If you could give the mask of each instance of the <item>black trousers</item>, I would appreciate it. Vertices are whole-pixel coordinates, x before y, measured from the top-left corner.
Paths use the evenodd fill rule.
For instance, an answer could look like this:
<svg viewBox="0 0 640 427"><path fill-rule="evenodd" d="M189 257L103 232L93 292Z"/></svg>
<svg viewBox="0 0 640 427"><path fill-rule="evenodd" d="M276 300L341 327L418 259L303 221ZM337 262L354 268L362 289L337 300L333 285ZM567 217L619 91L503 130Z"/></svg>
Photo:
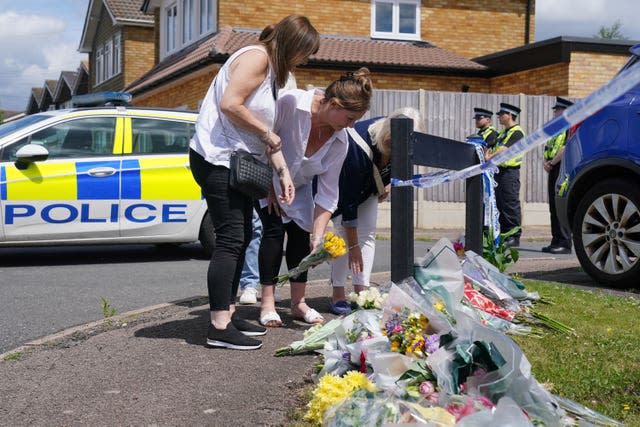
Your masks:
<svg viewBox="0 0 640 427"><path fill-rule="evenodd" d="M287 267L289 269L296 267L300 264L300 261L310 253L310 237L308 232L302 229L293 221L283 223L280 216L273 213L269 214L267 207L260 209L256 208L260 216L263 226L263 232L261 240L258 258L260 275L260 283L265 284L275 284L275 278L279 272L284 251ZM307 283L307 273L306 271L293 278L295 282ZM285 233L287 238L286 251L283 248Z"/></svg>
<svg viewBox="0 0 640 427"><path fill-rule="evenodd" d="M521 227L521 207L519 198L520 186L520 168L507 168L499 167L499 173L493 176L497 184L496 193L496 203L499 214L499 220L501 233L505 233L515 227ZM512 236L518 239L520 238L521 230Z"/></svg>
<svg viewBox="0 0 640 427"><path fill-rule="evenodd" d="M229 310L229 304L234 304L241 273L243 268L246 249L252 237L253 199L229 188L229 169L222 166L216 166L208 162L204 158L194 151L190 149L189 157L192 174L199 185L206 200L208 208L216 234L216 244L208 267L207 280L210 310L215 311Z"/></svg>
<svg viewBox="0 0 640 427"><path fill-rule="evenodd" d="M550 216L552 239L551 246L570 248L572 247L571 232L569 228L562 226L558 218L555 200L555 186L560 170L560 164L553 166L548 175L548 193Z"/></svg>

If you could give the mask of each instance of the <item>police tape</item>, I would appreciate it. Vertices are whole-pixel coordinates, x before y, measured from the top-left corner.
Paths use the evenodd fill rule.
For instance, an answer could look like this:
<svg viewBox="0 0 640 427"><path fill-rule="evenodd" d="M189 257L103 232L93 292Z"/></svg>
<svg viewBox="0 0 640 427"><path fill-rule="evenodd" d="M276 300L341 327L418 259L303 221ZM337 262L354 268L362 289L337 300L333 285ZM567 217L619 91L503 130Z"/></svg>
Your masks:
<svg viewBox="0 0 640 427"><path fill-rule="evenodd" d="M486 162L457 171L439 171L431 174L417 175L408 180L402 180L395 178L391 178L391 185L396 187L409 186L424 188L428 188L448 182L466 179L480 174L489 169L496 170L498 165L543 144L551 137L579 123L627 92L635 86L640 83L640 62L620 73L609 82L565 110L563 114L551 120L531 134L520 140L507 149L499 152Z"/></svg>

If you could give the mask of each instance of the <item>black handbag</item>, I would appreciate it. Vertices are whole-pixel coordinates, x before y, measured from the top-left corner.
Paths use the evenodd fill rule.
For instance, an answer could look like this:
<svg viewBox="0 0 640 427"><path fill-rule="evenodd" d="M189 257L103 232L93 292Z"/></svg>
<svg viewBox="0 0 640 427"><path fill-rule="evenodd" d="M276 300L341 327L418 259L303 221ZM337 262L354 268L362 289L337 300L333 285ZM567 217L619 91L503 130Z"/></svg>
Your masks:
<svg viewBox="0 0 640 427"><path fill-rule="evenodd" d="M272 185L272 168L268 165L259 160L249 152L241 151L233 151L230 157L230 173L229 184L230 188L241 192L245 195L255 199L266 198Z"/></svg>

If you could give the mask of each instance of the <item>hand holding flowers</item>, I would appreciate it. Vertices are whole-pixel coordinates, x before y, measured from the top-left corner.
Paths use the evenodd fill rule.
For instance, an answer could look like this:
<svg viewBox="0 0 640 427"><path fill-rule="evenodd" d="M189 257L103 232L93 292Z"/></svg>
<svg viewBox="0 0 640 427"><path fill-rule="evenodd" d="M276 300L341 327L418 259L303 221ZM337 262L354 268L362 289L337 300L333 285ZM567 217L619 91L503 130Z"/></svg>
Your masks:
<svg viewBox="0 0 640 427"><path fill-rule="evenodd" d="M325 261L331 260L346 254L346 245L343 239L338 235L328 231L324 236L323 244L315 251L303 258L297 267L291 269L286 273L275 278L276 285L281 285L302 273L306 271L310 268L320 264Z"/></svg>

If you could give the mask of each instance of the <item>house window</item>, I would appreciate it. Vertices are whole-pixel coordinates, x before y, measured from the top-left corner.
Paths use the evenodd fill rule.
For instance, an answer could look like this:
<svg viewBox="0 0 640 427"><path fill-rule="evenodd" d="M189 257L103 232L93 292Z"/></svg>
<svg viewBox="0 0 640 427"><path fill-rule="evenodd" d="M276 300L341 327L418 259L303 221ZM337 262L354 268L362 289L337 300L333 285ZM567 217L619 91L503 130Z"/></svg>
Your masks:
<svg viewBox="0 0 640 427"><path fill-rule="evenodd" d="M200 0L200 34L204 34L210 32L214 27L214 16L215 12L214 7L214 0Z"/></svg>
<svg viewBox="0 0 640 427"><path fill-rule="evenodd" d="M201 37L216 30L216 10L217 4L215 0L169 0L164 0L162 3L160 23L161 59L194 42Z"/></svg>
<svg viewBox="0 0 640 427"><path fill-rule="evenodd" d="M182 29L183 35L182 39L183 43L189 42L194 39L195 33L195 22L196 18L195 11L196 13L195 0L182 0Z"/></svg>
<svg viewBox="0 0 640 427"><path fill-rule="evenodd" d="M95 82L96 85L100 84L109 79L121 73L121 34L118 33L111 38L107 40L104 44L100 45L96 48L95 68L96 69Z"/></svg>
<svg viewBox="0 0 640 427"><path fill-rule="evenodd" d="M104 60L104 49L101 47L96 50L96 57L95 61L96 63L95 70L96 68L95 83L96 85L101 83L104 79L104 70L103 66Z"/></svg>
<svg viewBox="0 0 640 427"><path fill-rule="evenodd" d="M177 17L177 4L174 3L165 9L166 13L165 26L165 32L166 36L165 43L165 51L170 52L176 49L177 45Z"/></svg>
<svg viewBox="0 0 640 427"><path fill-rule="evenodd" d="M420 40L420 0L372 0L372 11L371 32L373 38L383 38L405 40Z"/></svg>
<svg viewBox="0 0 640 427"><path fill-rule="evenodd" d="M108 40L105 44L104 49L104 64L103 62L104 70L104 76L105 80L112 78L113 68L112 45L112 40Z"/></svg>
<svg viewBox="0 0 640 427"><path fill-rule="evenodd" d="M121 72L121 34L119 33L114 36L113 41L113 75L115 76Z"/></svg>

